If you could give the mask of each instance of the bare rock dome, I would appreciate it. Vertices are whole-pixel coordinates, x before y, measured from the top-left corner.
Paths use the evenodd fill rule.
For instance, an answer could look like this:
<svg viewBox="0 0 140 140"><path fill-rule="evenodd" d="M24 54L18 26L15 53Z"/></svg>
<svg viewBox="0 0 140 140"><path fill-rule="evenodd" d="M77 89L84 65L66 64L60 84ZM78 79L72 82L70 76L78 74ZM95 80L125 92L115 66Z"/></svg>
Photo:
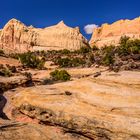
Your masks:
<svg viewBox="0 0 140 140"><path fill-rule="evenodd" d="M75 50L79 49L84 46L89 46L87 41L80 32L79 28L72 28L68 26L62 21L55 25L49 27L43 28L35 28L32 26L27 27L26 25L19 21L15 19L11 19L4 27L1 32L0 35L0 48L4 49L5 51L10 53L17 52L19 53L28 51L29 50L59 50L64 49Z"/></svg>

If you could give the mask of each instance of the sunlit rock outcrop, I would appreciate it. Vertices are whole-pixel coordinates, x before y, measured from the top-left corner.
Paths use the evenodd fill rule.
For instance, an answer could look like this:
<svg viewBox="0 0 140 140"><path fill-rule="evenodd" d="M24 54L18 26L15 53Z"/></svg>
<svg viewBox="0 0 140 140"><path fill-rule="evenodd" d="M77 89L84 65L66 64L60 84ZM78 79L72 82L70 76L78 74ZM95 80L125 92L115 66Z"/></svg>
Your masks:
<svg viewBox="0 0 140 140"><path fill-rule="evenodd" d="M10 53L13 52L19 52L17 53L25 52L29 50L57 50L64 49L75 50L79 49L84 46L88 46L88 41L84 38L80 32L79 27L73 28L69 27L66 25L65 25L63 21L60 22L56 25L45 28L35 28L32 26L27 27L26 25L15 19L11 19L4 27L1 32L0 35L0 48L4 49L5 51Z"/></svg>
<svg viewBox="0 0 140 140"><path fill-rule="evenodd" d="M107 24L107 23L102 25L102 26L95 29L94 30L92 37L90 41L90 45L92 46L97 45L99 47L101 47L105 45L118 44L118 43L120 39L120 37L124 36L128 36L132 38L140 38L140 17L139 17L137 18L136 18L132 20L121 20L117 21L112 24Z"/></svg>

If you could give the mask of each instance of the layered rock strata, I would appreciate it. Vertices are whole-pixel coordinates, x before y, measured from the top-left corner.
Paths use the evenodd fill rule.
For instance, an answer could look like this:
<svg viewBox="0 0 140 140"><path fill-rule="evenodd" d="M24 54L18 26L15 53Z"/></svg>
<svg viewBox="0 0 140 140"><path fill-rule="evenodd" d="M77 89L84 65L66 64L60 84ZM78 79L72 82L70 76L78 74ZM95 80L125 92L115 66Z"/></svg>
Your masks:
<svg viewBox="0 0 140 140"><path fill-rule="evenodd" d="M94 28L93 34L90 41L90 45L92 46L97 45L99 47L103 47L105 45L110 45L115 44L115 45L119 43L120 38L123 36L128 36L128 37L140 39L140 17L136 18L132 20L121 20L117 21L112 24L107 24L107 23L102 25L102 26L95 29Z"/></svg>
<svg viewBox="0 0 140 140"><path fill-rule="evenodd" d="M139 94L140 88L140 77L139 72L121 72L116 74L109 72L105 72L100 76L95 78L91 77L68 82L45 86L40 86L36 87L28 88L24 90L19 90L13 94L11 103L17 108L13 110L13 116L10 118L16 118L16 112L18 111L27 116L33 119L37 119L41 123L47 126L48 125L59 126L68 133L78 134L88 139L101 140L132 140L130 139L139 140L140 138L140 120L139 116L140 110L140 98ZM6 111L6 107L4 112L10 112Z"/></svg>
<svg viewBox="0 0 140 140"><path fill-rule="evenodd" d="M80 49L81 47L85 46L89 47L88 42L82 35L80 32L79 27L73 28L69 27L62 21L60 22L56 25L44 28L35 28L32 26L27 26L21 22L15 19L11 19L4 27L1 31L0 36L0 48L1 48L7 52L9 53L13 53L17 52L20 53L25 52L31 50L59 50L63 49L74 50Z"/></svg>

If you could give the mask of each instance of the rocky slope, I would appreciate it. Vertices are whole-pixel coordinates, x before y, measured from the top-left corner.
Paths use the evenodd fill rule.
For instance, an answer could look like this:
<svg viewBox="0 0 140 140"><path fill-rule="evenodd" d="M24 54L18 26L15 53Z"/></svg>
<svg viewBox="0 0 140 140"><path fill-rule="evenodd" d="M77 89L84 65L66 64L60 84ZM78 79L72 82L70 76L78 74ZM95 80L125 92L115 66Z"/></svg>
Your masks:
<svg viewBox="0 0 140 140"><path fill-rule="evenodd" d="M88 138L86 138L77 134L78 135L74 134L76 135L70 133L66 133L60 128L62 127L46 126L45 126L37 124L31 124L19 122L13 121L9 121L1 120L0 118L0 139L3 140L88 140Z"/></svg>
<svg viewBox="0 0 140 140"><path fill-rule="evenodd" d="M92 76L87 78L83 78L68 82L45 86L32 87L24 89L20 88L15 91L9 91L3 95L8 99L8 103L4 109L4 111L7 115L7 117L16 120L25 122L24 115L28 117L33 120L36 120L43 125L48 126L60 127L66 134L71 134L76 135L75 140L76 140L78 135L85 139L94 140L140 140L140 120L139 116L140 110L140 83L140 76L139 72L125 72L114 73L112 72L105 72L100 76L96 78ZM48 136L52 136L51 132Z"/></svg>
<svg viewBox="0 0 140 140"><path fill-rule="evenodd" d="M90 41L90 44L91 46L96 45L99 47L101 47L105 45L116 44L119 42L120 37L125 35L130 37L133 38L140 38L140 17L139 17L137 18L136 18L132 20L120 20L116 22L115 22L112 24L107 24L107 23L102 25L102 26L95 29L93 33L92 37Z"/></svg>
<svg viewBox="0 0 140 140"><path fill-rule="evenodd" d="M7 52L11 53L12 52L24 52L30 50L49 50L54 49L52 50L69 49L74 50L78 49L83 46L88 46L88 42L82 35L78 27L74 28L69 27L62 21L56 25L42 29L40 28L35 28L31 26L27 27L26 25L15 19L11 19L4 27L1 32L0 35L0 48L2 48Z"/></svg>

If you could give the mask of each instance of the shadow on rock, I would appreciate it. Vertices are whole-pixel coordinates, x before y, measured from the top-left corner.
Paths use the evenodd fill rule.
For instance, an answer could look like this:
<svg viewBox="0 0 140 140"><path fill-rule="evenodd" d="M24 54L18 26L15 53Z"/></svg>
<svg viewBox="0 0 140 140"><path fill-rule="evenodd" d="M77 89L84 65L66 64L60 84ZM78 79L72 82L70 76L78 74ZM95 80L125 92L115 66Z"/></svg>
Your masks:
<svg viewBox="0 0 140 140"><path fill-rule="evenodd" d="M0 97L0 118L4 119L9 120L9 119L3 111L3 109L7 102L7 99L0 93L1 94Z"/></svg>

